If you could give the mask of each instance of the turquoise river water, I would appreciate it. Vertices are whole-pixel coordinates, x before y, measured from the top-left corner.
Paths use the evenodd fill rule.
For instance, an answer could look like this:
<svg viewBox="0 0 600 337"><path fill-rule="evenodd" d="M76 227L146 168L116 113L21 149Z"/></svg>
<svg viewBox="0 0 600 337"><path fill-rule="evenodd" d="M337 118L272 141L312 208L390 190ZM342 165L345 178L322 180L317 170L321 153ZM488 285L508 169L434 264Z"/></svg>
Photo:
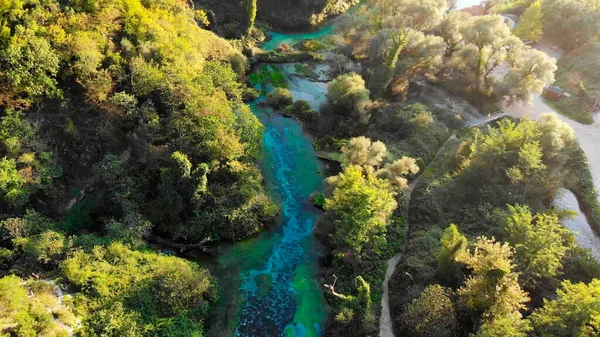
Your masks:
<svg viewBox="0 0 600 337"><path fill-rule="evenodd" d="M312 144L297 121L273 113L267 108L259 104L265 97L261 97L249 105L265 127L262 158L260 165L270 194L280 207L279 226L274 230L223 249L217 261L211 268L218 279L221 288L219 304L213 315L207 335L212 336L242 336L246 337L283 336L321 336L321 326L327 314L327 306L318 279L317 246L312 233L320 213L308 200L311 193L323 190L323 166L316 157ZM314 82L294 76L294 65L277 65L287 78L290 90L295 99L306 99L315 109L324 99L327 88L326 83ZM273 34L273 39L263 45L264 49L274 49L282 43L294 44L298 40L320 38L330 33L333 29L330 24L318 31L304 34ZM273 88L265 88L267 92Z"/></svg>

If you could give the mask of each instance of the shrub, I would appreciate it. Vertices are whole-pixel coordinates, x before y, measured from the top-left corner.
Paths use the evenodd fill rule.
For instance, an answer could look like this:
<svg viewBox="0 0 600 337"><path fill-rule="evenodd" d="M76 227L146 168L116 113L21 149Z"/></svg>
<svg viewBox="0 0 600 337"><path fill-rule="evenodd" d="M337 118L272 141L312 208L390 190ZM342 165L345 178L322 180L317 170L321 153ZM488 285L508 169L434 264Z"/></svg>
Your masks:
<svg viewBox="0 0 600 337"><path fill-rule="evenodd" d="M268 95L266 101L267 104L275 109L281 109L293 103L293 98L289 90L282 88L278 88Z"/></svg>
<svg viewBox="0 0 600 337"><path fill-rule="evenodd" d="M297 118L298 120L305 121L313 121L317 117L317 113L312 109L307 101L302 100L298 100L292 104L287 106L284 111L284 115L287 117Z"/></svg>
<svg viewBox="0 0 600 337"><path fill-rule="evenodd" d="M247 102L256 100L260 95L260 90L250 87L249 87L245 89L244 90L242 94L243 100Z"/></svg>

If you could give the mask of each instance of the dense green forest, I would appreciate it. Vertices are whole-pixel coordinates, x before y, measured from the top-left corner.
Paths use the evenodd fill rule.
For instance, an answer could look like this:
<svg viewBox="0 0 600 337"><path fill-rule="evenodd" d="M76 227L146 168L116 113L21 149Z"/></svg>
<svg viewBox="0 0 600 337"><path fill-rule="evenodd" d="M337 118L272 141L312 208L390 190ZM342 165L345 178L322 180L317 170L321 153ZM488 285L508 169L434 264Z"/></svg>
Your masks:
<svg viewBox="0 0 600 337"><path fill-rule="evenodd" d="M320 213L312 236L318 243L318 283L327 303L311 310L328 314L323 323L310 327L324 336L380 336L384 315L391 315L388 329L398 336L597 336L600 332L600 264L561 223L573 214L552 204L562 188L574 192L591 228L600 229L600 206L589 164L573 129L554 114L542 114L537 118L490 117L505 103L532 102L554 81L575 95L556 103L557 110L587 124L599 98L600 3L596 0L482 0L485 15L473 16L455 9L458 1L434 0L221 1L135 0L0 0L0 319L0 336L213 336L223 323L232 335L246 310L236 297L248 289L219 288L233 283L211 270L226 247L241 247L258 234L284 232L287 205L268 186L263 175L265 127L259 119L282 115L298 121L327 167L323 191L316 191L297 208ZM274 50L260 50L272 29L310 29L320 26L327 31L323 38L280 43ZM297 78L325 87L322 105L298 98ZM263 330L263 335L313 336L310 331L295 328L302 320L294 317L277 332ZM558 62L529 43L544 39L553 42L567 53ZM261 288L276 289L284 277L256 280L259 298L268 298ZM513 31L500 12L521 16ZM295 273L294 286L307 287Z"/></svg>

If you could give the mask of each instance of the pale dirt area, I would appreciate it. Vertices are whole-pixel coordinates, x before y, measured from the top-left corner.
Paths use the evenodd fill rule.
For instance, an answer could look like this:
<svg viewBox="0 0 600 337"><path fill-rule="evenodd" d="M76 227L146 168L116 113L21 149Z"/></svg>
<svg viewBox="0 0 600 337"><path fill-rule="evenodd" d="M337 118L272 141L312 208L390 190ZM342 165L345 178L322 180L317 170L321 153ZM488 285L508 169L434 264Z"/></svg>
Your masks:
<svg viewBox="0 0 600 337"><path fill-rule="evenodd" d="M394 257L387 261L387 268L384 282L383 287L383 293L381 302L382 310L380 320L380 337L395 337L393 331L393 324L389 307L389 289L388 284L390 279L394 273L396 267L400 260L402 256L402 252L398 252Z"/></svg>

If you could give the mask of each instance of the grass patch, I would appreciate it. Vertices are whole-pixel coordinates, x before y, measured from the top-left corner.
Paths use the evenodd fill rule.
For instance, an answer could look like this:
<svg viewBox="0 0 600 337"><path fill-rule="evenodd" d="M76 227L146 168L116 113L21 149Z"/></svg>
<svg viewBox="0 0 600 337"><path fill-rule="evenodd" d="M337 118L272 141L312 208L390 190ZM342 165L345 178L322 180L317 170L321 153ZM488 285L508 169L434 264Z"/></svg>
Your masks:
<svg viewBox="0 0 600 337"><path fill-rule="evenodd" d="M552 101L544 99L545 103L561 114L573 120L583 124L593 124L594 122L591 112L591 106L584 101L576 97L565 97L557 101Z"/></svg>

